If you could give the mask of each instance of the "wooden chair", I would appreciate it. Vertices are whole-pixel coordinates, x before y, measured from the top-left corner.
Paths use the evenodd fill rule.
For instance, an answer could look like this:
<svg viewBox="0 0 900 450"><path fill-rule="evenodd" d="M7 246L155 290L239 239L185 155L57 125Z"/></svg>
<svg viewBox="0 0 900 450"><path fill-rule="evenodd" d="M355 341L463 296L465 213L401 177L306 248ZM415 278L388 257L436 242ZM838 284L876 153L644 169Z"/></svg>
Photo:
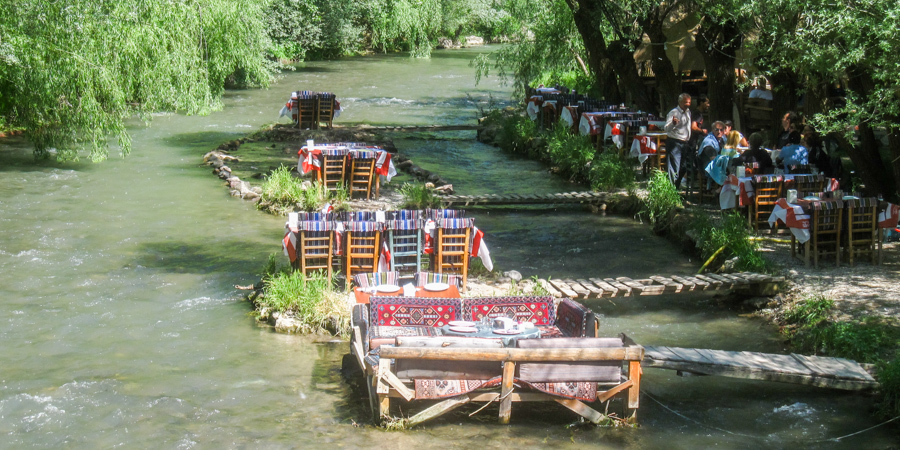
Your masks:
<svg viewBox="0 0 900 450"><path fill-rule="evenodd" d="M357 287L364 288L385 285L399 285L399 274L395 271L390 271L388 272L360 273L353 276L353 280Z"/></svg>
<svg viewBox="0 0 900 450"><path fill-rule="evenodd" d="M348 221L344 235L344 273L346 277L348 287L354 275L358 273L373 273L377 271L379 256L381 248L381 233L384 225L378 222L358 221Z"/></svg>
<svg viewBox="0 0 900 450"><path fill-rule="evenodd" d="M869 255L872 265L877 264L877 255L878 234L877 213L878 199L874 197L847 200L845 205L846 219L846 230L844 234L844 242L851 266L855 266L855 257Z"/></svg>
<svg viewBox="0 0 900 450"><path fill-rule="evenodd" d="M805 247L807 264L811 255L814 267L818 269L820 257L834 255L836 266L840 266L842 220L844 207L842 199L832 201L815 201L807 202L805 207L810 211L810 239Z"/></svg>
<svg viewBox="0 0 900 450"><path fill-rule="evenodd" d="M545 101L541 107L540 122L541 127L546 130L552 130L560 119L559 102L553 103Z"/></svg>
<svg viewBox="0 0 900 450"><path fill-rule="evenodd" d="M388 220L385 225L385 232L390 254L390 269L408 276L417 273L422 268L424 240L422 234L423 221L419 219L404 220L399 219L395 220Z"/></svg>
<svg viewBox="0 0 900 450"><path fill-rule="evenodd" d="M323 164L322 169L319 173L320 175L320 180L327 190L335 190L344 186L347 169L347 155L350 149L342 148L337 148L333 149L322 149Z"/></svg>
<svg viewBox="0 0 900 450"><path fill-rule="evenodd" d="M437 236L434 245L435 254L433 264L433 270L438 273L452 273L462 275L462 289L467 290L467 276L470 253L471 234L474 223L474 218L447 218L436 220Z"/></svg>
<svg viewBox="0 0 900 450"><path fill-rule="evenodd" d="M335 104L336 98L334 94L328 93L319 93L317 97L316 125L325 124L329 130L333 128L333 118L335 110Z"/></svg>
<svg viewBox="0 0 900 450"><path fill-rule="evenodd" d="M709 181L705 169L705 165L702 165L700 159L695 155L688 155L682 154L682 163L684 163L686 158L691 158L691 167L689 168L687 197L690 198L696 193L696 199L699 204L703 204L708 201L713 203L716 198L714 191L715 183Z"/></svg>
<svg viewBox="0 0 900 450"><path fill-rule="evenodd" d="M297 113L298 123L298 128L317 129L316 120L316 114L317 100L314 95L309 95L307 96L299 96L297 100L297 105L298 109Z"/></svg>
<svg viewBox="0 0 900 450"><path fill-rule="evenodd" d="M751 205L748 208L748 217L749 225L757 232L761 224L766 224L779 198L782 198L783 181L781 177L770 175L764 176L754 176L754 194Z"/></svg>
<svg viewBox="0 0 900 450"><path fill-rule="evenodd" d="M462 284L462 279L459 275L449 274L441 274L430 272L417 272L414 276L414 282L417 287L423 287L427 284L434 283L445 283L460 288Z"/></svg>
<svg viewBox="0 0 900 450"><path fill-rule="evenodd" d="M371 199L374 186L376 198L379 183L378 178L375 174L376 152L372 151L365 151L351 150L349 158L350 160L350 170L348 178L350 189L350 197L352 198L355 193L364 194L367 200Z"/></svg>
<svg viewBox="0 0 900 450"><path fill-rule="evenodd" d="M299 234L299 244L298 267L305 277L322 270L330 280L333 274L332 268L334 256L333 246L334 242L334 222L322 220L302 220L298 222Z"/></svg>
<svg viewBox="0 0 900 450"><path fill-rule="evenodd" d="M798 198L802 198L807 195L824 191L825 185L825 180L824 176L820 174L821 175L797 175L793 177L793 187L798 193Z"/></svg>

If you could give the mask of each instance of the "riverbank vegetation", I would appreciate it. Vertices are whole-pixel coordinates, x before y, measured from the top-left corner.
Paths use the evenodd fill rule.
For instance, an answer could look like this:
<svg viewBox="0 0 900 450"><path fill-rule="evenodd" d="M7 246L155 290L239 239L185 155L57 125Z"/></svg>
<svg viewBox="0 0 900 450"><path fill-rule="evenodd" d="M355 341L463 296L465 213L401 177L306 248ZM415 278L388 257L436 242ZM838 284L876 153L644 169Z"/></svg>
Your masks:
<svg viewBox="0 0 900 450"><path fill-rule="evenodd" d="M260 202L256 205L261 208L266 208L279 214L285 214L296 210L309 211L318 211L327 205L331 206L334 211L344 211L348 209L349 193L345 187L334 190L327 190L322 184L300 179L293 174L291 169L282 164L278 169L271 172L265 179L261 187Z"/></svg>
<svg viewBox="0 0 900 450"><path fill-rule="evenodd" d="M305 277L301 272L293 270L288 266L279 268L278 259L275 255L271 255L262 275L262 289L254 292L251 298L256 307L256 313L259 320L269 320L276 321L280 318L286 318L292 321L292 331L306 334L313 333L328 333L341 337L347 337L350 329L350 312L346 305L346 292L336 288L336 281L323 274Z"/></svg>
<svg viewBox="0 0 900 450"><path fill-rule="evenodd" d="M797 349L801 352L847 358L855 361L875 364L877 369L877 378L881 386L880 394L879 413L886 417L900 416L900 343L900 329L894 324L888 323L883 317L865 316L859 319L839 320L835 318L835 303L832 299L822 296L814 296L799 301L788 308L781 318L782 332Z"/></svg>

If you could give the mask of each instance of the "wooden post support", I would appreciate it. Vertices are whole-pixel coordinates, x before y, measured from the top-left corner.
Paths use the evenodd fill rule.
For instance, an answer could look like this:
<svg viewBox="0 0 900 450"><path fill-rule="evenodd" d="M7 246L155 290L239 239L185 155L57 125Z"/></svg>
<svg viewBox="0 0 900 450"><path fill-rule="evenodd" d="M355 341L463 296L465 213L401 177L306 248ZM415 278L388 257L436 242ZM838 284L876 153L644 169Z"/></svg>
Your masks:
<svg viewBox="0 0 900 450"><path fill-rule="evenodd" d="M501 386L501 397L499 415L499 424L508 424L510 420L510 416L512 403L512 399L511 395L513 388L513 381L515 369L515 362L510 361L506 361L503 366Z"/></svg>
<svg viewBox="0 0 900 450"><path fill-rule="evenodd" d="M628 391L628 408L635 409L639 407L640 382L642 371L640 361L629 361L629 380L633 382L633 384Z"/></svg>

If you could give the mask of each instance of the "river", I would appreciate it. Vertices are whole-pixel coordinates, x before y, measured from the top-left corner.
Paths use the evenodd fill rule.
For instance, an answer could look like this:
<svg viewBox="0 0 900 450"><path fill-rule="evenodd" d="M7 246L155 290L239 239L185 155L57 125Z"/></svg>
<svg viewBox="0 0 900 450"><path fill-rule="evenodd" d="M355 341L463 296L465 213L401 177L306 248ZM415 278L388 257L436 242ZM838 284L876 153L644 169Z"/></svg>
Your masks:
<svg viewBox="0 0 900 450"><path fill-rule="evenodd" d="M29 144L19 137L0 139L0 349L0 448L236 448L288 448L319 444L349 447L531 448L565 446L609 448L786 447L896 447L896 437L886 426L839 442L820 442L873 426L871 397L797 386L707 377L682 378L658 369L645 370L639 428L568 427L576 418L562 408L513 409L511 426L497 426L490 407L474 418L456 414L407 432L385 432L367 425L367 402L342 382L339 371L347 343L316 343L310 338L277 334L255 323L234 284L252 284L269 254L279 252L284 219L257 212L251 203L232 198L200 157L221 142L240 137L275 119L290 90L305 89L335 91L346 110L336 123L405 124L471 124L479 99L508 100L510 90L491 77L476 87L469 62L480 50L436 51L430 60L413 60L398 54L304 64L298 71L287 72L268 90L228 91L224 109L204 117L158 114L149 126L131 123L134 152L124 159L114 157L102 164L34 162ZM640 276L696 270L698 264L631 218L594 215L574 208L472 211L500 270L518 269L526 276ZM754 351L787 352L775 330L710 297L592 300L606 334L626 333L640 343ZM397 139L397 146L418 164L442 174L460 193L569 191L580 188L549 175L541 164L512 157L472 141L473 133L459 132L444 140Z"/></svg>

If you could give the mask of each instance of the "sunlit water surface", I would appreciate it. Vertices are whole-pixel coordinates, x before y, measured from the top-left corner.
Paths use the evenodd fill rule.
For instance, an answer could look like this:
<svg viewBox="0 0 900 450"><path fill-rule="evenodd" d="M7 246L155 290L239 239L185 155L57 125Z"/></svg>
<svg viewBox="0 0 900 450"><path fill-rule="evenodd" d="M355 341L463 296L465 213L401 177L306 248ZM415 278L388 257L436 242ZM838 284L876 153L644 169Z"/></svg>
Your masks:
<svg viewBox="0 0 900 450"><path fill-rule="evenodd" d="M235 284L252 284L268 254L279 252L284 219L256 212L251 204L231 197L199 159L207 150L273 121L291 89L336 91L346 111L338 123L401 124L472 124L479 104L509 100L509 89L491 78L476 87L469 61L482 49L438 52L429 60L414 60L398 54L309 64L280 78L269 90L229 91L224 110L205 117L158 115L149 127L133 124L134 154L100 164L34 162L29 145L20 138L0 139L0 343L0 448L42 447L287 448L317 443L348 447L425 448L527 448L564 446L626 448L858 447L885 448L896 444L895 430L885 427L839 442L821 442L874 425L869 397L796 386L706 377L680 378L665 370L645 370L639 429L567 428L576 418L558 407L514 408L512 426L495 425L496 407L469 419L465 410L409 432L384 432L368 426L367 403L341 380L339 370L346 343L314 343L308 338L276 334L255 324ZM472 210L500 270L517 269L527 277L633 277L694 271L699 264L631 218L594 215L576 208ZM785 351L773 329L709 298L660 297L588 301L602 317L602 331L610 336L623 331L640 343L754 351ZM445 140L397 139L397 146L421 165L442 174L461 193L497 192L540 193L582 189L552 176L541 164L509 156L472 140L473 132L460 132Z"/></svg>

